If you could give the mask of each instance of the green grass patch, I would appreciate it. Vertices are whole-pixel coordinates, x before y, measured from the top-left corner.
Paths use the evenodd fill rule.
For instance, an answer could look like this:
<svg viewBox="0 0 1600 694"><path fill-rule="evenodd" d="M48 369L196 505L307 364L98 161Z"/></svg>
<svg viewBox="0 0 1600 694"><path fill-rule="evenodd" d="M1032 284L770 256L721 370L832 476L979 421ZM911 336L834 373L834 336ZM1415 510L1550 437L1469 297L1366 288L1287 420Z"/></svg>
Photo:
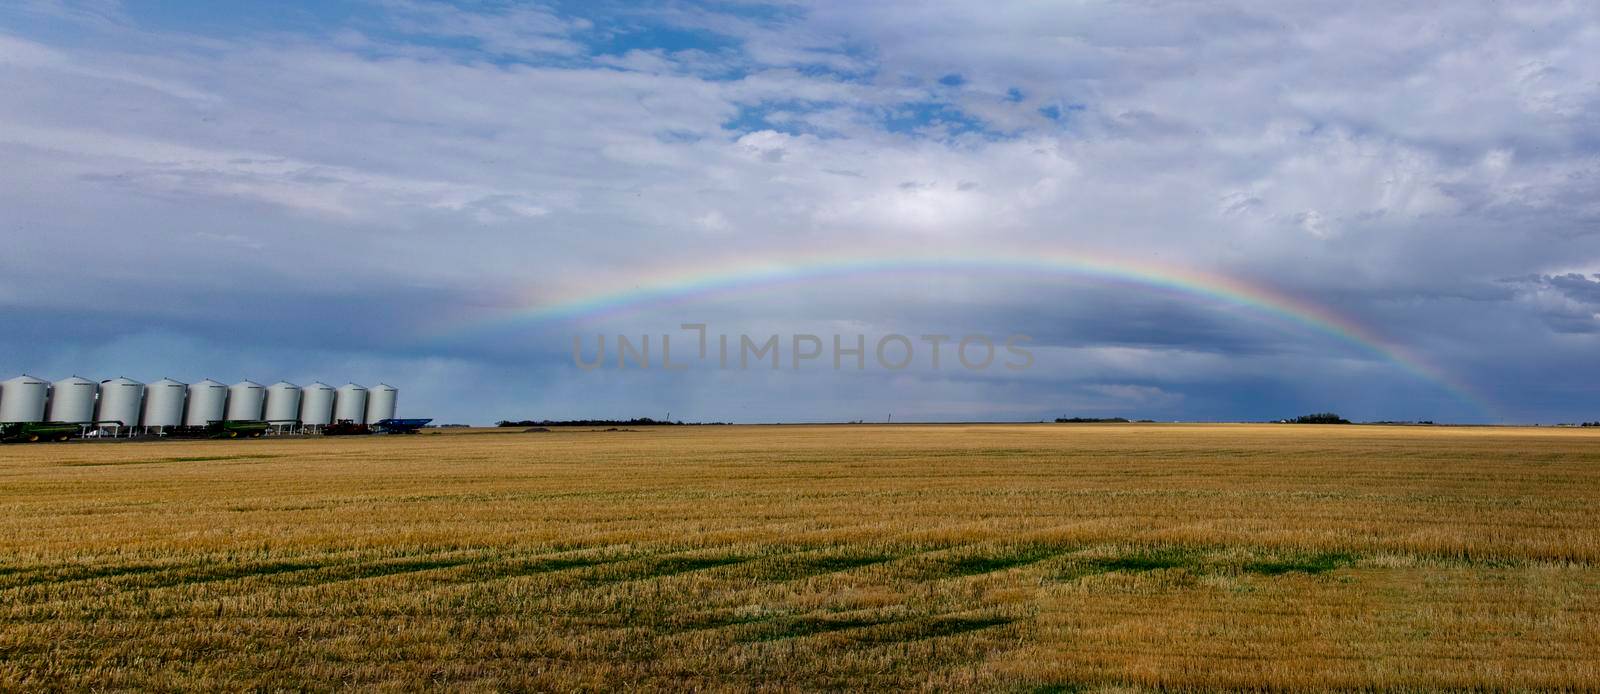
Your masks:
<svg viewBox="0 0 1600 694"><path fill-rule="evenodd" d="M1192 549L1168 547L1132 550L1112 557L1080 557L1071 559L1057 571L1056 580L1074 581L1088 576L1113 572L1136 573L1175 569L1200 570L1203 565L1202 553Z"/></svg>
<svg viewBox="0 0 1600 694"><path fill-rule="evenodd" d="M1031 694L1074 694L1081 692L1088 691L1089 687L1080 684L1068 683L1050 683L1036 686L1028 690Z"/></svg>
<svg viewBox="0 0 1600 694"><path fill-rule="evenodd" d="M99 565L61 564L40 567L18 568L0 587L11 588L45 584L56 584L80 581L114 579L152 574L173 570L175 565L161 564Z"/></svg>
<svg viewBox="0 0 1600 694"><path fill-rule="evenodd" d="M670 617L658 626L663 631L668 633L715 629L767 622L773 618L769 615L743 614L728 610L703 612Z"/></svg>
<svg viewBox="0 0 1600 694"><path fill-rule="evenodd" d="M1352 555L1344 553L1273 554L1270 550L1252 553L1265 558L1240 561L1232 558L1208 559L1203 551L1188 548L1166 547L1136 550L1110 557L1076 558L1068 561L1057 573L1057 580L1071 581L1092 575L1114 572L1135 573L1181 569L1197 574L1243 573L1264 576L1278 576L1291 573L1321 574L1351 565L1356 560Z"/></svg>
<svg viewBox="0 0 1600 694"><path fill-rule="evenodd" d="M586 577L585 582L599 584L661 578L697 571L733 565L748 561L754 557L739 555L718 555L694 557L674 556L649 558L634 564L616 566L607 571Z"/></svg>
<svg viewBox="0 0 1600 694"><path fill-rule="evenodd" d="M933 580L986 574L1037 563L1070 551L1069 547L1041 544L1024 544L969 550L928 558L907 568L907 572L918 580Z"/></svg>
<svg viewBox="0 0 1600 694"><path fill-rule="evenodd" d="M1315 575L1324 573L1351 565L1355 561L1351 555L1343 553L1321 553L1281 559L1246 562L1241 568L1244 572L1273 576L1297 572Z"/></svg>
<svg viewBox="0 0 1600 694"><path fill-rule="evenodd" d="M61 566L17 574L14 580L0 584L3 589L33 588L32 600L12 595L13 599L24 603L52 599L55 587L65 587L81 581L102 581L105 592L154 589L301 572L325 568L329 564L308 560L274 561L227 564L208 561L182 564L147 564L97 567Z"/></svg>
<svg viewBox="0 0 1600 694"><path fill-rule="evenodd" d="M1191 568L1199 566L1197 553L1180 550L1162 550L1145 553L1134 554L1091 562L1108 571L1142 572L1180 568Z"/></svg>
<svg viewBox="0 0 1600 694"><path fill-rule="evenodd" d="M480 561L482 557L420 557L407 559L372 562L332 568L318 577L325 583L346 580L360 580L401 574L452 568Z"/></svg>
<svg viewBox="0 0 1600 694"><path fill-rule="evenodd" d="M748 560L748 557L737 555L726 555L722 556L698 557L668 557L651 560L643 570L643 577L656 577L667 576L737 564Z"/></svg>
<svg viewBox="0 0 1600 694"><path fill-rule="evenodd" d="M776 558L752 567L754 577L764 581L790 581L820 575L845 571L896 560L900 555L883 553L841 554L788 555Z"/></svg>
<svg viewBox="0 0 1600 694"><path fill-rule="evenodd" d="M857 637L860 641L876 644L908 642L947 637L1010 624L1014 619L995 616L965 617L940 616L931 618L901 621L862 633Z"/></svg>
<svg viewBox="0 0 1600 694"><path fill-rule="evenodd" d="M639 558L637 554L591 554L570 556L540 556L503 560L490 559L476 563L464 571L460 582L475 582L582 570Z"/></svg>
<svg viewBox="0 0 1600 694"><path fill-rule="evenodd" d="M834 632L871 627L892 623L892 620L863 617L831 616L815 616L793 617L770 621L760 629L741 640L748 641L773 641L811 636Z"/></svg>

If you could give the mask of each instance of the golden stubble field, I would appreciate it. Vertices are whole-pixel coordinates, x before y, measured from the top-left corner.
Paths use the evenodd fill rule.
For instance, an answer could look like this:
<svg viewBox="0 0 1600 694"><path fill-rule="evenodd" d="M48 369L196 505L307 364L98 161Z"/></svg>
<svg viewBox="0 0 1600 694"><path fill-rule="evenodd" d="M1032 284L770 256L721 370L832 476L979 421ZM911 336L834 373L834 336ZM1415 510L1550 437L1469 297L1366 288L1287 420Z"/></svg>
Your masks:
<svg viewBox="0 0 1600 694"><path fill-rule="evenodd" d="M686 427L617 432L461 433L384 438L0 446L0 688L281 689L863 689L1070 691L1107 689L1600 688L1600 433L1585 430L1215 425L1023 425L1016 426Z"/></svg>

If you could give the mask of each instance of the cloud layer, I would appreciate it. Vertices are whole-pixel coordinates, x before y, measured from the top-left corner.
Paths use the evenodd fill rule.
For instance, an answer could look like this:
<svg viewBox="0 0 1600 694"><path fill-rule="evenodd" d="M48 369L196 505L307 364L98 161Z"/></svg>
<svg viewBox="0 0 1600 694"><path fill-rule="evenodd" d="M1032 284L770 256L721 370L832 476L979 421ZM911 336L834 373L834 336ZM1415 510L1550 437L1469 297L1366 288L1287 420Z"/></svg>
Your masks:
<svg viewBox="0 0 1600 694"><path fill-rule="evenodd" d="M384 380L401 386L407 413L482 422L507 417L647 416L774 421L866 419L1030 419L1068 414L1198 419L1272 418L1328 408L1358 418L1549 421L1595 418L1600 369L1600 12L1588 3L1477 4L1410 10L1379 3L1212 4L852 3L552 7L396 0L346 5L179 11L138 3L29 2L0 12L0 229L9 243L0 258L1 367L49 376ZM578 296L620 291L680 268L749 266L824 252L882 258L909 252L978 257L996 250L1096 254L1229 276L1327 307L1475 389L1491 406L1474 405L1356 345L1205 299L1064 277L1005 277L986 272L848 277L650 306L602 321L526 323L440 335L440 328ZM581 372L566 353L573 333L658 333L701 321L727 333L1027 333L1037 338L1038 365L1026 374L899 373Z"/></svg>

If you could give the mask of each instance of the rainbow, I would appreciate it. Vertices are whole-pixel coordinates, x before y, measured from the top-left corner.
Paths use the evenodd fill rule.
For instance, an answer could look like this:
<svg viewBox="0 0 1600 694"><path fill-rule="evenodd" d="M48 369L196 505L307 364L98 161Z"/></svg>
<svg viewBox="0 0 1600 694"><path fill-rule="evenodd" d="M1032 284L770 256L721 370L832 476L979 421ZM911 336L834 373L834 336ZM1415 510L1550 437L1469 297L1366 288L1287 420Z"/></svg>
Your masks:
<svg viewBox="0 0 1600 694"><path fill-rule="evenodd" d="M1069 277L1168 292L1188 298L1230 305L1330 336L1378 356L1418 378L1434 384L1488 415L1495 408L1466 384L1356 322L1319 305L1261 285L1226 276L1148 261L1133 262L1085 253L1030 250L1025 253L983 252L959 256L889 254L786 254L780 258L735 259L702 266L629 276L628 288L574 294L552 300L548 294L518 297L509 308L497 309L445 327L445 334L458 334L577 320L591 320L739 292L763 290L782 285L810 283L828 279L913 273L957 273L994 272L1012 276L1023 274Z"/></svg>

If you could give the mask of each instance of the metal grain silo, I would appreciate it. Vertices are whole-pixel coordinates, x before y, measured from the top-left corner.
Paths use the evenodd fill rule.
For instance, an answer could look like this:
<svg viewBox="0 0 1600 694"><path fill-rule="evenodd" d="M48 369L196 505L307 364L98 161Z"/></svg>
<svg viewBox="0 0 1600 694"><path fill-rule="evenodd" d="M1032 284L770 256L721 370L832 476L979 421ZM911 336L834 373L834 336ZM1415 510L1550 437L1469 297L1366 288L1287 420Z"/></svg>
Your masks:
<svg viewBox="0 0 1600 694"><path fill-rule="evenodd" d="M300 419L302 424L306 426L323 426L331 423L332 419L336 392L334 388L320 382L315 382L303 388L300 406Z"/></svg>
<svg viewBox="0 0 1600 694"><path fill-rule="evenodd" d="M52 384L46 417L46 421L79 424L86 424L94 422L94 417L98 384L89 380L74 376L69 378L56 381Z"/></svg>
<svg viewBox="0 0 1600 694"><path fill-rule="evenodd" d="M101 382L99 401L94 421L101 426L123 428L134 427L141 424L140 412L145 393L145 384L129 379L120 377ZM178 407L181 414L182 401L180 392Z"/></svg>
<svg viewBox="0 0 1600 694"><path fill-rule="evenodd" d="M48 397L49 383L34 377L23 375L0 383L0 423L27 422L39 422L43 420Z"/></svg>
<svg viewBox="0 0 1600 694"><path fill-rule="evenodd" d="M369 391L366 407L366 422L370 424L395 417L397 400L397 389L392 386L380 383Z"/></svg>
<svg viewBox="0 0 1600 694"><path fill-rule="evenodd" d="M277 424L291 424L300 419L300 408L302 396L302 392L299 387L291 383L280 381L267 387L263 419L269 422Z"/></svg>
<svg viewBox="0 0 1600 694"><path fill-rule="evenodd" d="M188 395L183 420L184 426L204 426L212 422L225 420L228 386L215 381L206 379L188 387Z"/></svg>
<svg viewBox="0 0 1600 694"><path fill-rule="evenodd" d="M247 420L251 421L262 420L266 391L263 385L251 381L245 380L229 387L225 415L226 420Z"/></svg>
<svg viewBox="0 0 1600 694"><path fill-rule="evenodd" d="M347 383L337 389L336 393L334 411L334 420L339 421L347 420L358 424L365 423L366 408L368 393L367 389L362 386L352 383Z"/></svg>
<svg viewBox="0 0 1600 694"><path fill-rule="evenodd" d="M184 401L189 400L189 385L170 379L162 379L144 389L144 414L139 415L139 423L142 427L159 429L184 424ZM110 393L110 385L101 385L101 402L106 401L106 393ZM101 407L101 422L107 421L104 413L107 408Z"/></svg>

